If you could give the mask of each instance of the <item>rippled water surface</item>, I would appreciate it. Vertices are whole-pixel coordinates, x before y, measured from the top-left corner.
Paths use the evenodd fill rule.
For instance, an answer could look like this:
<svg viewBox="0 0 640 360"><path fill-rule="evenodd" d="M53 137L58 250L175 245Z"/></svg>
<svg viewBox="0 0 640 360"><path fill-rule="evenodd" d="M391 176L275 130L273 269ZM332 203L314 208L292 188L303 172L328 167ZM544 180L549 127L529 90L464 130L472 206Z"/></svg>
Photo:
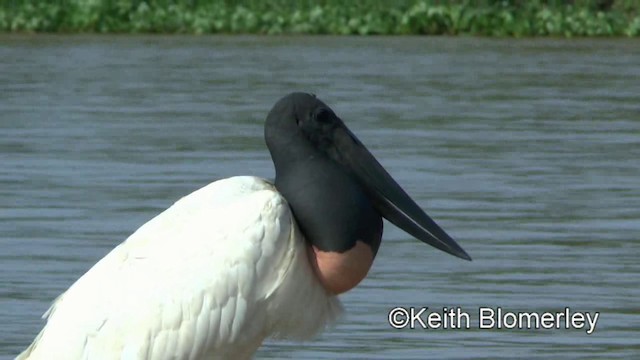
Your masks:
<svg viewBox="0 0 640 360"><path fill-rule="evenodd" d="M258 351L257 358L503 359L628 358L640 355L640 159L640 44L624 40L504 40L449 38L240 37L12 36L0 40L0 357L10 358L26 347L43 325L40 316L56 296L136 228L186 194L214 180L243 173L271 178L274 173L262 136L263 120L274 101L294 89L313 92L330 104L410 194L473 256L474 262L464 262L422 244L386 223L385 239L369 276L359 287L342 297L347 312L335 328L305 344L269 341ZM532 312L561 311L601 312L594 334L588 336L584 329L520 330L478 330L478 308L482 306ZM388 310L397 306L460 307L471 315L470 329L392 329L387 322Z"/></svg>

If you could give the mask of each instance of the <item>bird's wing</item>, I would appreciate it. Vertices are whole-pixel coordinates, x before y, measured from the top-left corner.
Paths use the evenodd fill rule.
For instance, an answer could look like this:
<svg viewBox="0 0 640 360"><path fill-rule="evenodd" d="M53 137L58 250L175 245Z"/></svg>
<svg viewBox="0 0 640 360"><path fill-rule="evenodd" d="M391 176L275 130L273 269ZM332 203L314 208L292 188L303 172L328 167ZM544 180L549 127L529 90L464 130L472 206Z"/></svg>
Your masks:
<svg viewBox="0 0 640 360"><path fill-rule="evenodd" d="M177 201L174 205L145 224L102 259L57 299L48 312L47 324L30 347L17 359L116 359L199 358L212 351L238 359L245 352L251 354L266 335L267 314L262 310L263 303L279 286L294 261L291 257L294 238L291 233L295 227L290 211L283 197L267 181L252 177L236 177L215 182Z"/></svg>

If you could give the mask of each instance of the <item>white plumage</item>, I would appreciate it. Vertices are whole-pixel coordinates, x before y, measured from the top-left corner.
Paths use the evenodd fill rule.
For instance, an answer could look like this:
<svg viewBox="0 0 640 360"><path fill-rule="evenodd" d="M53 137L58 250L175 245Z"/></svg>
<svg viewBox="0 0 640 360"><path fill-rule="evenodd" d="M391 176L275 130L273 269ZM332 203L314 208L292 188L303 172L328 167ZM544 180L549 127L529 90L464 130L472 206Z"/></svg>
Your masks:
<svg viewBox="0 0 640 360"><path fill-rule="evenodd" d="M340 301L321 286L309 263L306 245L286 201L268 181L246 176L217 181L181 199L168 209L145 224L95 265L54 302L49 311L46 325L28 349L16 359L236 359L249 358L268 335L299 339L309 338L334 319L341 311Z"/></svg>

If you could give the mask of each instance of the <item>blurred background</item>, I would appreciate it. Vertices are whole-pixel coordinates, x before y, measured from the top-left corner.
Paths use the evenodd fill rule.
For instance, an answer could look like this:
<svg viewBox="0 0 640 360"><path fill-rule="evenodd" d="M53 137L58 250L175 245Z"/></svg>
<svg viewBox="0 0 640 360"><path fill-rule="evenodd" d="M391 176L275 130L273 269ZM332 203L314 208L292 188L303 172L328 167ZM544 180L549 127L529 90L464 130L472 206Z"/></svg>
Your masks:
<svg viewBox="0 0 640 360"><path fill-rule="evenodd" d="M467 34L489 36L634 36L640 35L640 2L636 0L474 0L361 0L349 1L329 0L315 1L273 0L269 1L249 0L63 0L44 1L24 0L3 0L0 4L0 31L15 32L186 33L314 34L394 35L421 34L439 35Z"/></svg>

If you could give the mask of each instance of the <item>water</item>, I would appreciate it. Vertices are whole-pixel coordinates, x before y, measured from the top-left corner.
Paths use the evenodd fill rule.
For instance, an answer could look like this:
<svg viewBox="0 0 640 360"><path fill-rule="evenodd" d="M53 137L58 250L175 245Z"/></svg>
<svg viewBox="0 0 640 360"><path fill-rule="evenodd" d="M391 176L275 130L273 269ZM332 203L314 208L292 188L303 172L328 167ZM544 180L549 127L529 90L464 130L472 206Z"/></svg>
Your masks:
<svg viewBox="0 0 640 360"><path fill-rule="evenodd" d="M342 297L348 313L337 326L315 340L303 344L269 341L259 351L256 358L332 359L336 358L497 359L631 358L640 354L639 258L640 208L640 46L633 40L503 40L456 38L213 37L45 36L0 37L0 324L0 358L10 358L26 347L44 324L39 318L53 299L126 236L181 196L216 179L243 174L273 177L273 171L262 137L262 123L272 103L293 89L313 92L329 103L402 185L475 259L469 263L438 252L386 223L385 239L370 275L359 287ZM594 334L588 336L584 329L520 330L478 330L477 311L482 306L532 312L563 311L601 312ZM470 329L392 329L387 322L388 311L396 306L460 307L471 315Z"/></svg>

